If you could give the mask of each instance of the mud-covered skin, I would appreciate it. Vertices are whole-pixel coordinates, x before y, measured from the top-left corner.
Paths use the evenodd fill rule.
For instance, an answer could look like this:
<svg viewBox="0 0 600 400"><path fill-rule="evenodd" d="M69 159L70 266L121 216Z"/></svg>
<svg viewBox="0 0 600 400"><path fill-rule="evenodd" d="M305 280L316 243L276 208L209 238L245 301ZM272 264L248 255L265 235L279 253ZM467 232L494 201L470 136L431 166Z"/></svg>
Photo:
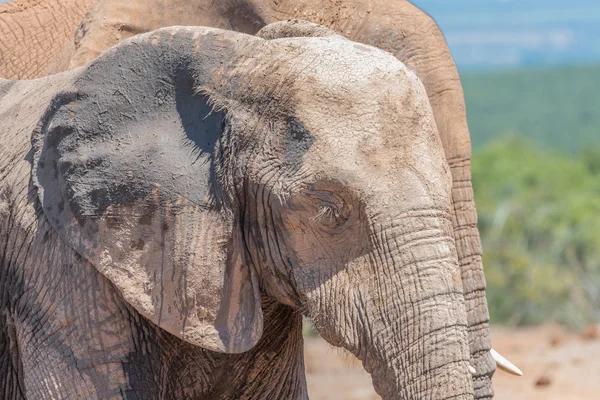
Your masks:
<svg viewBox="0 0 600 400"><path fill-rule="evenodd" d="M325 339L354 353L372 375L375 388L384 399L473 399L473 381L468 370L469 343L463 285L454 243L451 212L451 176L426 92L419 79L391 54L324 32L322 27L295 24L292 30L320 32L311 37L271 39L206 28L168 28L130 39L83 68L40 80L13 83L0 102L3 162L0 198L3 289L1 363L12 397L58 398L305 398L300 313L312 318Z"/></svg>
<svg viewBox="0 0 600 400"><path fill-rule="evenodd" d="M55 182L49 182L42 197L31 179L33 173L40 187L60 173L72 178L105 179L106 184L84 185L79 193L71 193L73 222L80 229L90 228L91 242L95 241L94 217L109 217L109 226L118 233L119 215L107 215L112 207L124 207L148 196L146 191L133 186L111 190L113 184L122 183L113 174L121 174L126 181L164 182L167 192L180 191L193 183L195 190L189 190L191 200L197 203L206 198L214 160L202 160L214 153L215 140L221 133L221 122L211 125L210 121L223 116L219 111L205 119L209 109L204 96L192 96L195 85L177 80L192 73L191 69L178 73L165 66L178 56L168 48L178 43L187 53L178 55L189 58L194 47L189 45L189 34L157 46L147 46L136 59L130 49L83 71L79 70L36 81L0 81L0 131L3 139L0 149L2 153L0 203L0 277L2 298L0 318L0 385L3 399L85 398L172 399L307 398L302 353L301 317L298 312L265 296L259 304L265 325L262 337L251 350L241 354L224 354L205 350L173 336L141 316L103 275L74 249L80 241L69 243L57 233L65 226L56 224L71 207L63 200L50 203L60 191ZM42 158L38 154L46 143L63 153L90 140L100 143L113 136L133 117L148 129L134 131L133 136L147 134L143 153L136 147L126 148L131 132L125 132L127 141L115 140L118 149L111 148L109 156L98 147L92 149L91 156L108 162L90 162L87 170L77 169L77 157L71 157L68 168L56 166L56 153L47 150ZM171 165L153 169L151 164L162 158L151 145L154 132L177 139L177 134L185 134L192 143L155 143L163 151L198 149L192 159L173 153L163 159ZM163 130L146 116L152 107L160 108L171 102L181 130L172 125ZM163 92L149 90L147 108L132 93L143 93L140 79L169 88ZM164 211L161 204L146 209L135 221L142 228ZM190 171L178 180L171 180L173 170L195 167L197 171ZM143 65L139 57L158 60L157 55L163 56L161 65ZM138 240L125 244L137 249L146 245ZM80 253L92 259L91 249L79 247ZM202 66L211 70L211 59L207 58ZM180 85L176 91L168 83L169 79ZM106 195L95 195L95 189L105 189ZM75 125L82 137L68 130ZM89 175L102 167L105 174ZM76 103L82 106L78 109L64 109ZM123 65L128 65L124 76L119 73ZM122 165L129 162L135 173ZM140 163L135 163L140 156L147 157ZM208 123L212 129L202 129Z"/></svg>
<svg viewBox="0 0 600 400"><path fill-rule="evenodd" d="M485 295L485 282L482 264L482 253L472 188L470 167L471 149L462 89L458 73L442 34L432 19L407 1L365 0L318 1L314 0L236 0L211 1L163 0L139 1L101 0L90 6L75 33L71 16L82 16L84 6L81 0L71 5L65 0L49 1L53 6L43 9L55 23L64 22L59 26L32 21L30 17L41 1L13 0L19 7L14 7L9 3L0 4L0 29L4 32L0 54L6 58L6 62L0 64L6 70L1 76L12 78L36 77L84 65L118 42L136 34L171 25L201 25L234 30L254 34L267 24L295 18L322 24L351 39L389 51L416 73L426 88L453 177L453 223L468 313L472 364L477 372L473 380L477 398L488 398L492 396L491 377L496 366L490 355L489 317ZM302 26L293 25L284 28L285 32L263 32L267 38L272 34L276 36L320 36L326 28L302 30ZM60 7L68 7L70 11L62 11ZM10 14L15 8L21 12Z"/></svg>

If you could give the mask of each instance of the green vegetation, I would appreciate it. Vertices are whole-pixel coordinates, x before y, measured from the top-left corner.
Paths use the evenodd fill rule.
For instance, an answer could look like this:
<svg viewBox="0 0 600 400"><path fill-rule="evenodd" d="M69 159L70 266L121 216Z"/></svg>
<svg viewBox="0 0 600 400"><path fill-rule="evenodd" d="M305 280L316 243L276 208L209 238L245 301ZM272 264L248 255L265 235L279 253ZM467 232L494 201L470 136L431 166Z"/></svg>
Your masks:
<svg viewBox="0 0 600 400"><path fill-rule="evenodd" d="M600 66L587 66L533 71L518 71L462 77L474 150L472 167L474 188L479 216L479 226L482 238L491 318L494 323L527 324L554 321L576 326L600 319Z"/></svg>
<svg viewBox="0 0 600 400"><path fill-rule="evenodd" d="M554 149L573 154L591 144L600 145L600 65L590 66L566 67L542 70L522 70L476 75L463 75L461 79L464 87L469 124L474 150L508 132L521 132L533 142L546 149Z"/></svg>
<svg viewBox="0 0 600 400"><path fill-rule="evenodd" d="M551 320L577 326L598 318L600 293L600 148L587 150L582 157L575 158L544 151L520 138L507 137L475 153L473 160L473 182L479 216L479 225L484 248L484 262L488 284L488 299L493 322L506 322L514 324L529 324Z"/></svg>

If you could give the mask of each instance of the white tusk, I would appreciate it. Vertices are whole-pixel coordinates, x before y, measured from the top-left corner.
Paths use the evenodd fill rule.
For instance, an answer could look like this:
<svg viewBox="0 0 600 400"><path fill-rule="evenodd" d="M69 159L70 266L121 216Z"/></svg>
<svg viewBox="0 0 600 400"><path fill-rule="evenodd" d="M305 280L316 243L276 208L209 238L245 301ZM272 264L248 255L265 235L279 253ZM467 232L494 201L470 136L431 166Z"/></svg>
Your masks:
<svg viewBox="0 0 600 400"><path fill-rule="evenodd" d="M490 352L495 361L497 366L504 371L517 376L522 376L523 374L521 370L493 349L491 349Z"/></svg>
<svg viewBox="0 0 600 400"><path fill-rule="evenodd" d="M468 365L468 369L472 376L473 374L473 376L476 375L476 371L474 367L470 365Z"/></svg>

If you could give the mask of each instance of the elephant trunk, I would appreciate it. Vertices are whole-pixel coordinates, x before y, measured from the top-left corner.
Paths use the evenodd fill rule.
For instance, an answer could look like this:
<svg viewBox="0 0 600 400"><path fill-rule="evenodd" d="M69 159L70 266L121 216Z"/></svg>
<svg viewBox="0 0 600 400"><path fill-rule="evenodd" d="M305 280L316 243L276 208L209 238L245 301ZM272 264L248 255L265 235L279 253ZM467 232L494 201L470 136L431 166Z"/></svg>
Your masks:
<svg viewBox="0 0 600 400"><path fill-rule="evenodd" d="M485 292L486 285L482 261L482 250L479 233L477 227L477 217L471 180L470 163L468 159L449 159L454 183L452 193L454 211L453 216L454 234L463 285L463 290L466 306L471 358L471 364L475 369L474 384L475 398L492 398L494 394L492 386L492 377L496 368L496 364L490 353L491 347L491 339L489 333L489 315Z"/></svg>
<svg viewBox="0 0 600 400"><path fill-rule="evenodd" d="M364 259L349 265L347 278L337 275L332 286L335 294L346 298L336 303L345 305L352 311L322 310L316 321L321 334L334 345L344 346L362 360L365 369L371 374L376 391L385 399L473 399L473 385L469 365L469 354L465 307L458 263L454 246L450 217L431 216L427 212L407 223L373 227L373 250Z"/></svg>
<svg viewBox="0 0 600 400"><path fill-rule="evenodd" d="M489 316L485 293L485 280L481 257L482 253L479 233L477 229L477 217L471 184L471 174L470 170L471 148L470 136L467 122L465 101L458 71L448 48L445 38L434 20L415 6L406 1L405 6L395 20L395 26L390 31L402 28L402 35L398 35L397 42L390 41L370 43L392 53L414 71L423 83L429 98L445 153L453 178L452 192L454 236L462 277L468 324L471 359L471 365L477 370L474 379L475 398L493 398L493 390L491 380L496 366L490 354L491 342L489 327ZM361 41L366 39L354 38Z"/></svg>

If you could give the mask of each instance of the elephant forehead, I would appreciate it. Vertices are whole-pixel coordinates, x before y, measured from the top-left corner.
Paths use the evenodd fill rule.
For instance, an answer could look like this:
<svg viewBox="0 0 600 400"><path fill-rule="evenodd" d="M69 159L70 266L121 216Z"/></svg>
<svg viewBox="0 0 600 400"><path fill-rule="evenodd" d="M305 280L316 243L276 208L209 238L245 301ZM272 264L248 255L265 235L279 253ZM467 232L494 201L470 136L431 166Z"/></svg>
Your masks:
<svg viewBox="0 0 600 400"><path fill-rule="evenodd" d="M422 206L440 207L439 200L446 206L449 198L450 177L443 150L427 95L420 80L395 58L375 49L372 56L360 54L358 50L345 52L325 51L325 61L319 59L310 69L306 81L316 84L305 89L299 88L295 103L295 114L315 140L304 158L306 167L333 180L343 182L384 202L397 201L400 195L407 206ZM345 41L343 46L348 47L353 42Z"/></svg>
<svg viewBox="0 0 600 400"><path fill-rule="evenodd" d="M375 131L368 132L370 127L347 127L331 134L319 135L304 157L304 171L320 179L341 183L356 193L371 206L380 209L400 204L408 209L429 207L439 209L448 207L450 201L451 177L439 138L432 122L423 126L421 137L412 136L404 142L390 136L384 136Z"/></svg>
<svg viewBox="0 0 600 400"><path fill-rule="evenodd" d="M293 93L292 98L282 97L292 100L294 114L311 125L313 132L318 131L320 136L330 134L337 138L341 129L349 129L358 138L375 134L389 135L392 126L392 137L414 134L420 135L421 130L414 126L433 121L433 115L425 89L419 78L402 63L390 54L379 49L353 42L340 37L326 37L324 38L307 38L285 39L298 57L286 57L288 65L286 69L295 79L276 81L280 87L283 81L291 85L282 89Z"/></svg>
<svg viewBox="0 0 600 400"><path fill-rule="evenodd" d="M361 51L353 50L355 43L340 38L318 41L319 58L308 64L301 62L311 57L304 57L295 64L295 68L302 71L297 74L304 76L294 81L293 113L303 124L315 141L311 149L312 156L342 161L352 155L386 156L398 162L406 159L411 152L418 152L419 143L426 143L426 147L437 158L443 154L437 131L433 114L425 88L418 78L393 56L374 48L363 46L371 50L373 55L362 55ZM338 49L330 47L335 40L341 45Z"/></svg>
<svg viewBox="0 0 600 400"><path fill-rule="evenodd" d="M407 207L448 207L449 201L450 177L428 97L420 80L398 60L386 52L339 37L319 38L297 38L272 40L278 43L276 47L271 47L277 66L272 68L265 64L254 70L257 76L265 76L263 68L270 72L268 85L251 89L271 94L276 93L273 97L292 114L306 136L310 137L311 143L302 154L303 171L315 177L324 177L328 180L340 182L373 199L368 203L376 207L374 200L389 204L402 200Z"/></svg>
<svg viewBox="0 0 600 400"><path fill-rule="evenodd" d="M451 177L449 168L446 162L441 143L432 122L424 125L421 137L411 136L406 142L374 132L367 134L368 126L361 131L361 127L341 129L336 134L319 135L304 157L304 171L318 179L341 183L355 193L370 206L380 211L387 208L423 209L421 208L449 209L451 190Z"/></svg>
<svg viewBox="0 0 600 400"><path fill-rule="evenodd" d="M322 91L340 92L353 91L372 86L374 80L384 79L388 75L393 75L399 72L410 73L406 67L396 58L391 54L377 48L348 40L340 36L330 36L328 37L294 38L277 39L273 41L280 52L297 55L288 59L290 71L299 78L298 82L304 86Z"/></svg>

